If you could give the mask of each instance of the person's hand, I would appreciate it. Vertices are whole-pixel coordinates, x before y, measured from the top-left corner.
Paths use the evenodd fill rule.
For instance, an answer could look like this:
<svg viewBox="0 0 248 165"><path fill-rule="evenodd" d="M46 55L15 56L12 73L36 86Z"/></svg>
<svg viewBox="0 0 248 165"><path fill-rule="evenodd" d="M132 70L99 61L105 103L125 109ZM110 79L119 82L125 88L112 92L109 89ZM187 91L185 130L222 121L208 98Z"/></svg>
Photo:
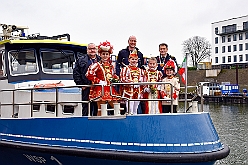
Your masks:
<svg viewBox="0 0 248 165"><path fill-rule="evenodd" d="M102 85L107 85L107 82L105 81L100 80L99 84Z"/></svg>
<svg viewBox="0 0 248 165"><path fill-rule="evenodd" d="M164 96L163 99L171 99L166 96Z"/></svg>
<svg viewBox="0 0 248 165"><path fill-rule="evenodd" d="M144 92L150 93L150 88L146 88L145 87Z"/></svg>
<svg viewBox="0 0 248 165"><path fill-rule="evenodd" d="M161 90L161 85L158 85L157 88L157 90Z"/></svg>
<svg viewBox="0 0 248 165"><path fill-rule="evenodd" d="M85 90L86 88L87 87L82 87L82 90Z"/></svg>

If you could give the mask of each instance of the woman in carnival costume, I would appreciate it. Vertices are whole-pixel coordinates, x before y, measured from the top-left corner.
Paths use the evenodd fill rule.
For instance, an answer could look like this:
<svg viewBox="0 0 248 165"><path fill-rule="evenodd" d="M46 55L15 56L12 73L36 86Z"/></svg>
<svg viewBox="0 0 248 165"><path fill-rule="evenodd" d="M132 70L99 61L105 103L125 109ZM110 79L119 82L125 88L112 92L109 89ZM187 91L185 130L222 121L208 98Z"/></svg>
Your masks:
<svg viewBox="0 0 248 165"><path fill-rule="evenodd" d="M173 105L173 113L177 113L178 98L180 89L180 85L179 80L178 78L174 77L175 71L175 63L173 60L169 60L164 67L164 69L166 76L162 81L162 82L166 82L171 84L162 84L161 87L161 94L162 98L167 99L172 99ZM162 101L162 109L163 113L167 113L171 112L171 101L169 100L167 101ZM172 94L171 91L171 87L172 89Z"/></svg>
<svg viewBox="0 0 248 165"><path fill-rule="evenodd" d="M138 68L138 57L137 52L135 49L129 56L129 60L128 58L129 64L128 66L122 68L121 71L120 76L121 82L126 83L134 83L143 82L144 80L144 70ZM122 88L123 91L122 92L123 97L125 97L131 99L137 99L141 98L141 94L143 89L142 86L138 85L124 85ZM128 106L128 102L126 102L126 106L127 110L129 109L129 112L132 116L132 114L136 115L137 113L138 106L140 102L141 101L130 101L129 103L129 107Z"/></svg>
<svg viewBox="0 0 248 165"><path fill-rule="evenodd" d="M157 60L155 57L151 57L148 62L148 67L145 74L145 78L147 82L161 82L162 80L163 73L162 72L157 70L158 64L157 65ZM161 85L155 84L151 84L153 85L147 85L146 89L145 87L144 90L144 98L151 99L160 99L160 93ZM162 113L162 109L161 102L159 101L149 101L145 103L146 105L145 113L148 114L157 114Z"/></svg>
<svg viewBox="0 0 248 165"><path fill-rule="evenodd" d="M113 82L117 82L119 78L118 77L115 73L114 71L114 67L110 59L110 54L114 53L113 52L113 46L109 43L111 42L105 41L107 42L102 42L98 47L98 51L101 58L101 62L94 63L90 66L89 67L86 76L91 82L92 80L92 84L99 84L103 85L104 89L104 93L102 96L102 86L97 86L91 87L89 98L89 99L93 99L98 97L100 98L95 101L97 101L98 109L102 108L101 107L101 104L109 103L109 104L113 109L113 103L117 101L116 95L117 95L115 88L112 85L112 94L110 91L110 84Z"/></svg>

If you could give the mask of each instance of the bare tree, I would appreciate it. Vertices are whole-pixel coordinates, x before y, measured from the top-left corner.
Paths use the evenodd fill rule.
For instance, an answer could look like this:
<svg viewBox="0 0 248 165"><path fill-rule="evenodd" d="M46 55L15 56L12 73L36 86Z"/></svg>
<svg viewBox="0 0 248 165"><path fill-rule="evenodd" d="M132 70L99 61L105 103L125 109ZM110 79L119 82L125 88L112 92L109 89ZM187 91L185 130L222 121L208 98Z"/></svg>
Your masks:
<svg viewBox="0 0 248 165"><path fill-rule="evenodd" d="M190 60L192 61L194 67L197 67L198 63L211 56L211 44L203 37L195 36L183 42L183 50L184 54L188 54L191 58Z"/></svg>

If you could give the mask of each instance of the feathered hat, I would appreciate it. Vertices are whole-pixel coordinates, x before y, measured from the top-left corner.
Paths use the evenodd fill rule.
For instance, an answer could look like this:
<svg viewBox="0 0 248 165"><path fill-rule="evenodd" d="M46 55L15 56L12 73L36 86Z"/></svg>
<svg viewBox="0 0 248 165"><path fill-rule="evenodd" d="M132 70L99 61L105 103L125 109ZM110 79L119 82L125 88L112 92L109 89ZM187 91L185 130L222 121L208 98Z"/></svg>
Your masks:
<svg viewBox="0 0 248 165"><path fill-rule="evenodd" d="M138 58L137 51L135 48L129 56L129 58Z"/></svg>
<svg viewBox="0 0 248 165"><path fill-rule="evenodd" d="M172 69L174 72L175 68L175 64L173 60L169 60L165 65L164 70L167 69Z"/></svg>
<svg viewBox="0 0 248 165"><path fill-rule="evenodd" d="M105 41L107 42L101 42L99 46L98 47L98 51L99 53L104 52L109 52L111 55L113 52L113 46L109 43L111 42Z"/></svg>

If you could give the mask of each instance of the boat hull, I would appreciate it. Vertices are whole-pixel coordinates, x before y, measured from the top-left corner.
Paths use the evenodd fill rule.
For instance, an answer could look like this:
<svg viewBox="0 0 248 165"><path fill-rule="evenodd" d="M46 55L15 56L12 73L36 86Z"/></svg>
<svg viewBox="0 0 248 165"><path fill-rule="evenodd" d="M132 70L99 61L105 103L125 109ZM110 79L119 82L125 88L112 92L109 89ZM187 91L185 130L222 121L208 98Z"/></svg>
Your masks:
<svg viewBox="0 0 248 165"><path fill-rule="evenodd" d="M100 117L91 118L85 117L59 118L0 119L0 132L1 137L0 146L0 161L3 165L14 164L34 164L38 162L46 162L46 164L54 164L54 162L65 164L111 164L115 163L122 164L151 164L155 163L162 164L204 164L208 165L213 164L217 160L226 157L229 153L229 148L225 146L221 143L208 113L199 113L195 114L180 114L148 115L109 117L104 118Z"/></svg>

